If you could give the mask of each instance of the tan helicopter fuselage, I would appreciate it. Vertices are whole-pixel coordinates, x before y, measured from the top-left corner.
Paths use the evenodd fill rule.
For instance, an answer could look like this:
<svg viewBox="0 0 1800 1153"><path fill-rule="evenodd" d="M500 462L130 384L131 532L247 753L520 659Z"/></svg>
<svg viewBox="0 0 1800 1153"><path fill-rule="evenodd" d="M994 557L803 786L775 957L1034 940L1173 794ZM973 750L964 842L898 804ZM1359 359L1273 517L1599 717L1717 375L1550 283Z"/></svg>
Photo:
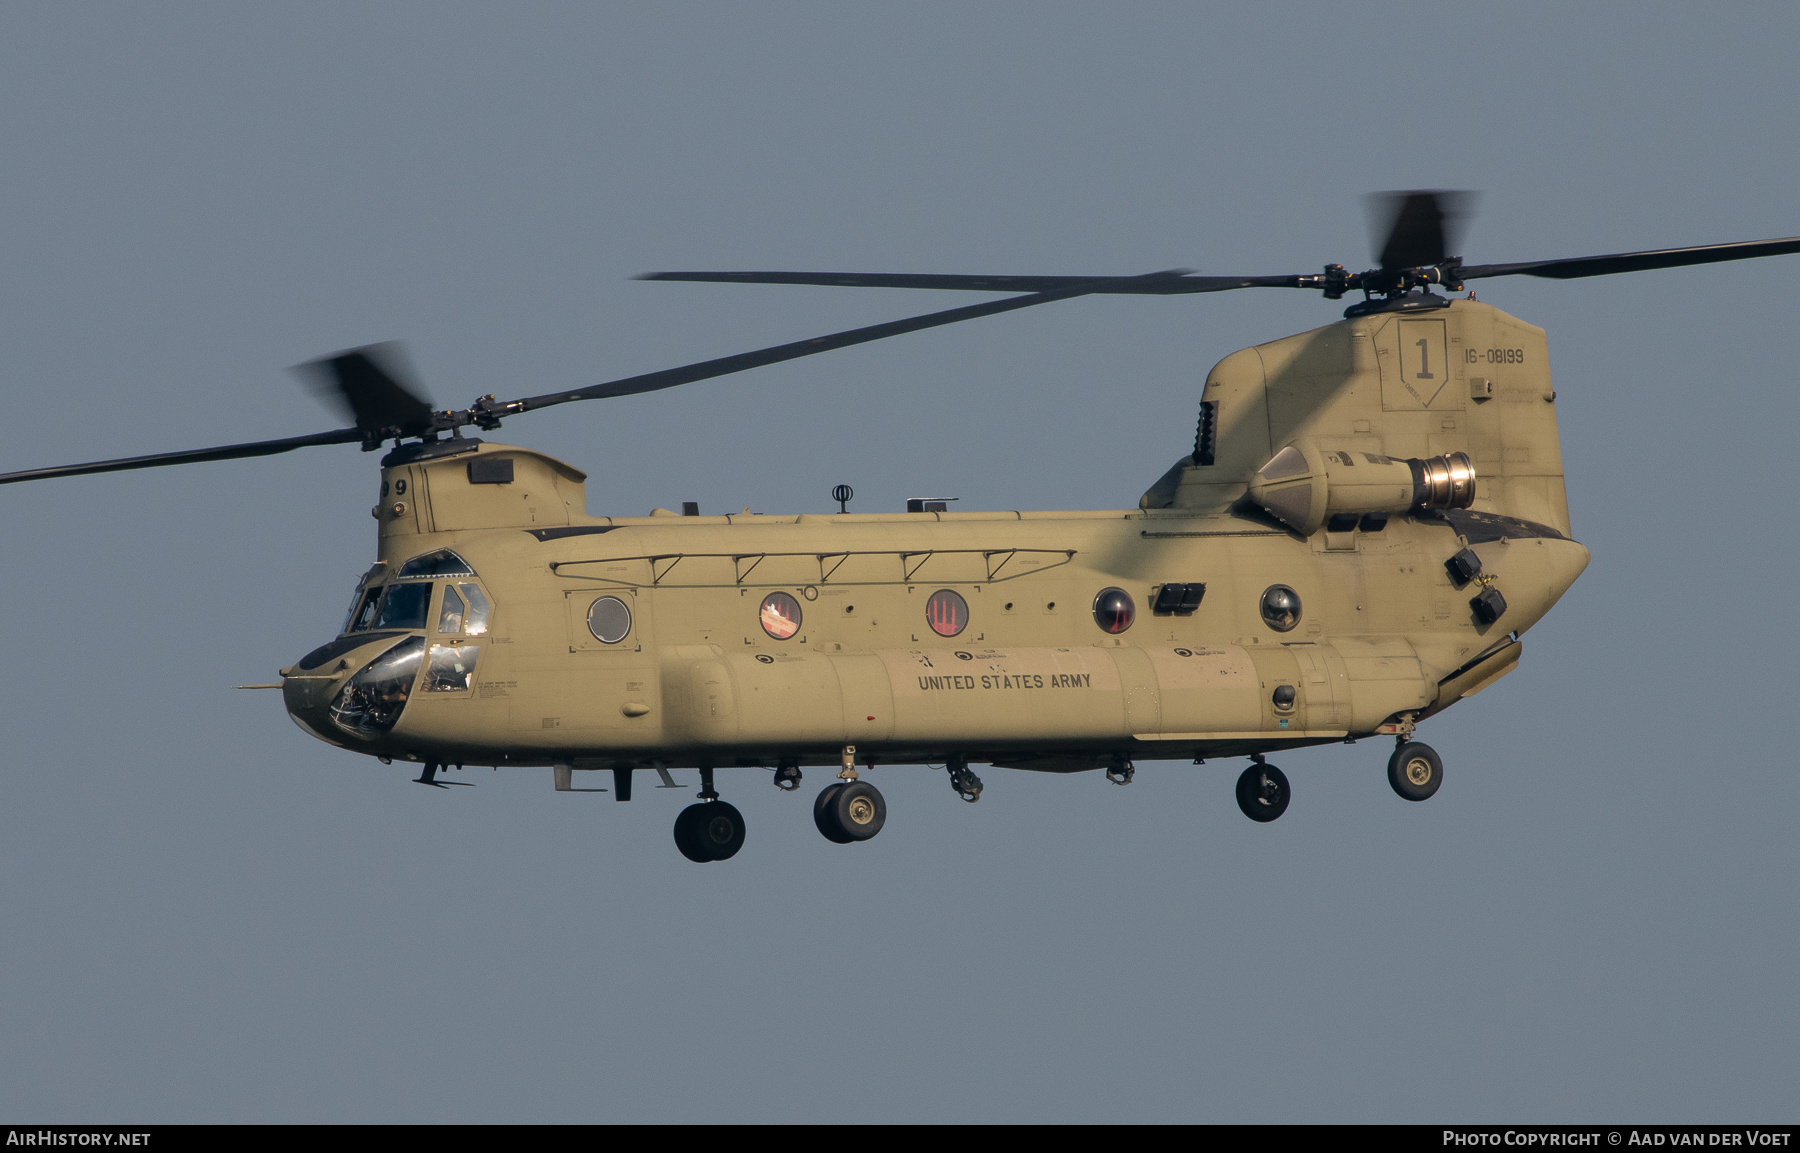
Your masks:
<svg viewBox="0 0 1800 1153"><path fill-rule="evenodd" d="M1520 635L1543 616L1584 569L1589 555L1569 534L1544 333L1481 303L1461 300L1419 312L1377 312L1232 354L1209 373L1203 394L1211 432L1128 511L588 517L583 473L531 449L449 440L396 450L383 466L378 559L357 594L398 584L407 561L448 549L473 575L408 578L431 588L422 628L353 630L282 673L289 713L322 740L373 756L450 764L600 767L837 763L846 745L863 761L906 763L956 758L1062 772L1134 759L1240 755L1392 732L1481 689L1517 665ZM346 685L368 664L403 641L425 650L390 728L371 733L340 722ZM1412 492L1382 488L1406 461L1466 453L1478 478L1470 510L1416 511ZM1260 610L1265 591L1280 584L1299 596L1299 621L1279 632ZM1096 616L1097 597L1122 589L1136 610L1129 627L1111 633ZM765 629L761 605L776 592L792 598L797 626L785 640ZM489 610L475 633L470 614L445 614L445 589L471 585ZM926 604L943 589L961 596L967 614L954 636ZM1154 611L1168 584L1205 585L1192 611ZM1288 445L1302 472L1269 482L1257 473ZM1504 595L1504 615L1485 624L1471 600L1489 587ZM1457 580L1444 562L1466 548L1479 555L1479 576ZM454 675L432 676L429 662L454 651Z"/></svg>

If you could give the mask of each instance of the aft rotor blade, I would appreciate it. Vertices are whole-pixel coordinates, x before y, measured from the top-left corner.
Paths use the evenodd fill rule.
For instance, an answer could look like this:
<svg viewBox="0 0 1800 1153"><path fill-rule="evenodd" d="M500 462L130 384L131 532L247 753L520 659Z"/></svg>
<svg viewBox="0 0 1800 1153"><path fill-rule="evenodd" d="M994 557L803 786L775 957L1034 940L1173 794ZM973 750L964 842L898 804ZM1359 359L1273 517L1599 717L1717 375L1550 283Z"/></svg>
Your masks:
<svg viewBox="0 0 1800 1153"><path fill-rule="evenodd" d="M858 287L885 287L1009 292L1055 292L1080 287L1083 294L1189 294L1253 287L1298 287L1296 276L1257 276L1233 277L1192 275L1182 269L1149 276L1113 276L1107 277L865 273L827 273L764 271L713 272L659 272L640 275L635 279L668 281L787 284Z"/></svg>
<svg viewBox="0 0 1800 1153"><path fill-rule="evenodd" d="M1440 264L1453 254L1458 244L1462 224L1471 216L1475 194L1467 191L1443 190L1415 190L1371 194L1365 199L1378 244L1376 258L1381 269L1402 269Z"/></svg>
<svg viewBox="0 0 1800 1153"><path fill-rule="evenodd" d="M357 427L367 433L392 429L411 434L430 428L434 411L422 397L397 342L386 342L349 350L294 366L294 371L310 382L315 390L353 418Z"/></svg>
<svg viewBox="0 0 1800 1153"><path fill-rule="evenodd" d="M653 391L933 327L1088 294L1092 280L1073 280L1069 287L952 309L855 329L661 371L624 378L576 390L527 398L495 407L498 414L517 413L571 401L623 396ZM1173 274L1156 273L1138 279L1147 281Z"/></svg>
<svg viewBox="0 0 1800 1153"><path fill-rule="evenodd" d="M1517 275L1565 279L1800 253L1800 236L1768 240L1731 243L1521 263L1466 266L1459 271L1462 279Z"/></svg>
<svg viewBox="0 0 1800 1153"><path fill-rule="evenodd" d="M362 441L364 433L355 427L302 436L246 443L203 449L155 454L0 474L0 484L68 476L273 455L304 447Z"/></svg>

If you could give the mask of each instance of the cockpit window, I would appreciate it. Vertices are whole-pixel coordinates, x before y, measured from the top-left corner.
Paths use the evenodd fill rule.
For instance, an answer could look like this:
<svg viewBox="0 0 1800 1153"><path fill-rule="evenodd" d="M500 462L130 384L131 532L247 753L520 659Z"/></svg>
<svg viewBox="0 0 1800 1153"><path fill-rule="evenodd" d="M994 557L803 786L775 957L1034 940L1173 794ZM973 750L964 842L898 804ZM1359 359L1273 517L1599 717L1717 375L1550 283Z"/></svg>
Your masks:
<svg viewBox="0 0 1800 1153"><path fill-rule="evenodd" d="M424 629L432 588L431 584L414 583L388 585L377 615L376 627L383 629Z"/></svg>
<svg viewBox="0 0 1800 1153"><path fill-rule="evenodd" d="M461 632L464 612L464 605L454 586L447 584L444 589L438 617L436 631L441 634L453 634Z"/></svg>
<svg viewBox="0 0 1800 1153"><path fill-rule="evenodd" d="M425 685L428 692L452 692L465 691L470 688L479 652L479 645L470 644L455 646L432 645L430 649Z"/></svg>
<svg viewBox="0 0 1800 1153"><path fill-rule="evenodd" d="M471 567L454 550L440 549L411 559L402 565L397 574L398 580L426 580L436 577L471 577L475 575Z"/></svg>
<svg viewBox="0 0 1800 1153"><path fill-rule="evenodd" d="M340 635L367 629L373 622L374 607L379 598L381 588L380 579L388 566L385 561L376 561L358 580L348 613L340 630Z"/></svg>
<svg viewBox="0 0 1800 1153"><path fill-rule="evenodd" d="M373 623L382 589L380 585L361 593L360 606L353 608L352 618L349 625L350 630L359 631L368 629Z"/></svg>
<svg viewBox="0 0 1800 1153"><path fill-rule="evenodd" d="M347 633L351 630L352 625L356 622L358 608L362 605L364 598L364 591L361 585L359 584L350 604L340 631L340 635Z"/></svg>
<svg viewBox="0 0 1800 1153"><path fill-rule="evenodd" d="M393 728L406 704L424 654L425 643L422 637L411 637L401 641L370 662L349 681L334 700L329 711L332 720L347 733L362 739L376 739Z"/></svg>
<svg viewBox="0 0 1800 1153"><path fill-rule="evenodd" d="M490 602L477 585L470 583L463 583L458 585L467 604L467 612L462 631L469 635L480 635L487 633L490 610ZM446 585L446 595L450 593Z"/></svg>

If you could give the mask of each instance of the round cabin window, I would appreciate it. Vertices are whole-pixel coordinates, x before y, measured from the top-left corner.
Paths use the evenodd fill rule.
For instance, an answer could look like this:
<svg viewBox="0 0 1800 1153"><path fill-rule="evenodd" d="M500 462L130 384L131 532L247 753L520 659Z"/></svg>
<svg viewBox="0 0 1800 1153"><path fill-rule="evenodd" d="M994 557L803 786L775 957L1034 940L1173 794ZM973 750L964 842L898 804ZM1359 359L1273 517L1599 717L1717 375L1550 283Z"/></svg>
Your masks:
<svg viewBox="0 0 1800 1153"><path fill-rule="evenodd" d="M1097 624L1108 634L1120 634L1130 628L1135 619L1135 606L1131 597L1122 589L1114 587L1103 590L1096 597L1094 603L1094 616Z"/></svg>
<svg viewBox="0 0 1800 1153"><path fill-rule="evenodd" d="M969 607L961 595L952 590L942 589L932 594L926 603L927 622L936 634L945 637L954 637L964 630L970 619Z"/></svg>
<svg viewBox="0 0 1800 1153"><path fill-rule="evenodd" d="M619 598L608 596L597 599L592 605L588 614L588 625L594 637L607 644L615 644L621 641L629 634L631 627L631 613L629 607Z"/></svg>
<svg viewBox="0 0 1800 1153"><path fill-rule="evenodd" d="M1277 584L1269 587L1262 595L1260 603L1261 617L1271 629L1280 632L1290 631L1299 623L1302 611L1301 601L1297 593L1289 586Z"/></svg>
<svg viewBox="0 0 1800 1153"><path fill-rule="evenodd" d="M759 617L762 628L771 637L778 640L785 640L792 637L799 631L802 620L802 609L797 599L784 592L775 592L766 596L761 603Z"/></svg>

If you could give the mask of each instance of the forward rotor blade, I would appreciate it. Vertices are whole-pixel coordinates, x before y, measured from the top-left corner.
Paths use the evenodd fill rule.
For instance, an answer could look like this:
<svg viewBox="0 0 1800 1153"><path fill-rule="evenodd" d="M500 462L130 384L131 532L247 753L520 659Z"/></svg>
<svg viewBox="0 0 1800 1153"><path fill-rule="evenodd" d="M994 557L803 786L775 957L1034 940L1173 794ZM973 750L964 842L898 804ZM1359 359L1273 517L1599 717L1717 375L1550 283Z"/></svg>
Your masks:
<svg viewBox="0 0 1800 1153"><path fill-rule="evenodd" d="M1720 244L1542 261L1468 266L1459 270L1462 279L1517 275L1564 279L1730 261L1777 255L1800 253L1800 236L1768 240Z"/></svg>
<svg viewBox="0 0 1800 1153"><path fill-rule="evenodd" d="M360 442L365 434L355 427L310 435L177 452L163 453L0 474L0 484L87 474L272 455L310 446Z"/></svg>
<svg viewBox="0 0 1800 1153"><path fill-rule="evenodd" d="M1374 234L1378 242L1376 258L1381 269L1402 269L1440 264L1452 254L1459 241L1462 225L1472 214L1475 193L1450 190L1416 190L1370 194L1366 199Z"/></svg>
<svg viewBox="0 0 1800 1153"><path fill-rule="evenodd" d="M294 369L320 394L354 419L356 426L367 434L393 428L410 434L430 427L433 411L413 382L400 345L394 341L353 349L297 365Z"/></svg>
<svg viewBox="0 0 1800 1153"><path fill-rule="evenodd" d="M1189 294L1253 287L1297 287L1295 276L1262 276L1232 277L1192 275L1181 269L1147 276L1113 276L1109 277L909 274L820 273L768 271L720 272L659 272L640 275L635 279L667 281L788 284L860 287L888 287L1010 292L1053 292L1079 287L1083 294Z"/></svg>
<svg viewBox="0 0 1800 1153"><path fill-rule="evenodd" d="M1068 287L932 313L841 332L675 368L624 378L576 390L527 398L496 407L500 414L523 412L571 401L633 395L719 376L911 332L1087 294L1098 290L1088 287L1096 281L1071 278ZM1110 279L1152 281L1174 275L1162 271L1137 278L1106 278Z"/></svg>

